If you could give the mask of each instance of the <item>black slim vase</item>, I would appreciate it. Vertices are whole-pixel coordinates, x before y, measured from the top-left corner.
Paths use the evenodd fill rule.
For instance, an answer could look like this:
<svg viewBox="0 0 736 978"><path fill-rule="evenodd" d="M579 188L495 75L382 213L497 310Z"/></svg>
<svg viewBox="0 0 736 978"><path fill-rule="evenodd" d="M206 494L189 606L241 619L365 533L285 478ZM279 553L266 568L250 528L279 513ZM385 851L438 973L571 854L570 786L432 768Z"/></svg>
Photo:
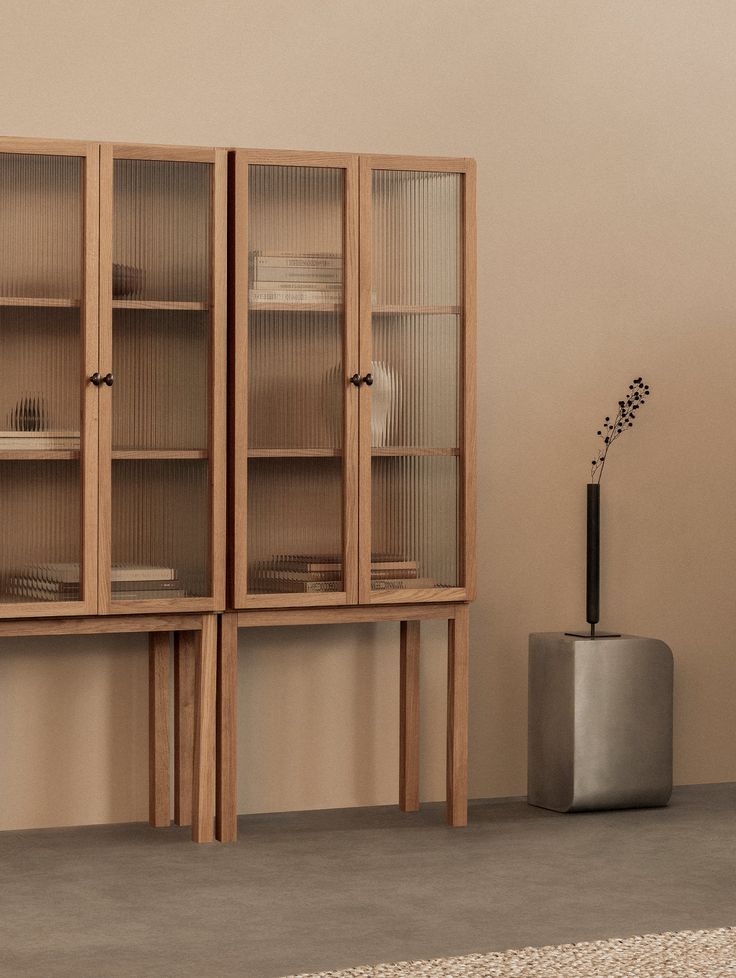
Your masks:
<svg viewBox="0 0 736 978"><path fill-rule="evenodd" d="M568 636L594 639L601 638L620 637L619 633L596 633L596 626L600 620L600 485L596 483L589 483L586 488L587 492L586 501L586 617L589 627L589 632L565 632Z"/></svg>
<svg viewBox="0 0 736 978"><path fill-rule="evenodd" d="M586 548L586 620L590 626L590 637L595 638L595 627L600 619L600 484L588 483L587 488L587 515Z"/></svg>

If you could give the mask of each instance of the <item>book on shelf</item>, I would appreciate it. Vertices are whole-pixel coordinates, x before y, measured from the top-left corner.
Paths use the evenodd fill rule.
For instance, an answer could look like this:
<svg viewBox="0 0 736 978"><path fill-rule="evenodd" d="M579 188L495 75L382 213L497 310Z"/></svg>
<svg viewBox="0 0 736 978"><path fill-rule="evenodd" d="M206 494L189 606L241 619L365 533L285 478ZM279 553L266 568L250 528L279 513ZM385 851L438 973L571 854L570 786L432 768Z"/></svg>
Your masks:
<svg viewBox="0 0 736 978"><path fill-rule="evenodd" d="M307 279L296 280L292 279L270 279L266 281L262 279L251 279L250 288L259 291L284 292L288 291L317 292L340 292L342 288L342 280L332 282Z"/></svg>
<svg viewBox="0 0 736 978"><path fill-rule="evenodd" d="M342 302L342 289L329 290L321 289L317 290L301 289L281 289L277 290L267 289L249 289L249 299L252 304L265 303L294 304L317 304L332 303L337 304Z"/></svg>
<svg viewBox="0 0 736 978"><path fill-rule="evenodd" d="M126 591L120 591L113 588L112 595L112 600L141 601L147 600L176 599L186 597L187 593L186 589L180 587L172 589L141 589Z"/></svg>
<svg viewBox="0 0 736 978"><path fill-rule="evenodd" d="M250 257L251 267L255 269L267 268L308 268L317 269L342 268L344 258L338 253L334 252L316 253L284 252L260 250L251 251Z"/></svg>
<svg viewBox="0 0 736 978"><path fill-rule="evenodd" d="M319 570L303 571L268 567L261 570L260 573L261 580L304 581L335 581L342 579L342 573L340 568L334 568L326 570Z"/></svg>
<svg viewBox="0 0 736 978"><path fill-rule="evenodd" d="M381 579L371 578L371 590L416 589L436 588L440 586L437 581L431 578L405 578L393 578Z"/></svg>
<svg viewBox="0 0 736 978"><path fill-rule="evenodd" d="M259 283L290 283L314 286L318 284L323 287L341 286L343 277L341 268L308 268L303 267L291 268L281 266L275 267L268 267L258 266L253 268L251 275L251 281L255 287Z"/></svg>
<svg viewBox="0 0 736 978"><path fill-rule="evenodd" d="M141 565L130 565L114 564L111 569L111 580L114 588L117 584L128 582L144 582L144 587L151 587L154 582L176 581L176 573L173 567L168 567ZM78 585L80 578L80 563L60 563L51 562L32 565L24 570L19 576L37 582Z"/></svg>
<svg viewBox="0 0 736 978"><path fill-rule="evenodd" d="M276 559L269 567L269 571L275 572L304 573L318 574L327 573L342 574L342 561L323 562L317 561L303 561L285 557ZM379 563L374 562L371 566L371 577L418 577L418 564L414 561L387 561Z"/></svg>
<svg viewBox="0 0 736 978"><path fill-rule="evenodd" d="M284 580L264 578L260 576L255 579L255 585L251 590L261 593L315 593L338 592L343 590L342 580L307 580L301 581L288 579Z"/></svg>

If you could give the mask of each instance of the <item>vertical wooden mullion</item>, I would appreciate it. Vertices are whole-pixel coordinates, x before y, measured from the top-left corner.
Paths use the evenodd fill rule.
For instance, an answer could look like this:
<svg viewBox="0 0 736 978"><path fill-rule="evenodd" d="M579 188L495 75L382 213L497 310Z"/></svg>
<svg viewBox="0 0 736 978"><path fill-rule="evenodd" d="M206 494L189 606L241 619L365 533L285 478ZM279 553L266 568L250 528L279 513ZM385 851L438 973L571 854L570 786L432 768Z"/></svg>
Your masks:
<svg viewBox="0 0 736 978"><path fill-rule="evenodd" d="M80 456L82 491L81 531L80 552L82 568L81 587L85 613L96 613L98 608L98 414L98 390L88 380L97 369L99 333L100 170L100 146L94 143L88 147L84 162L84 290L81 311L82 347L81 382Z"/></svg>
<svg viewBox="0 0 736 978"><path fill-rule="evenodd" d="M343 468L343 582L347 604L356 604L359 599L359 448L359 390L349 383L349 377L359 369L360 305L359 283L360 279L358 238L359 232L359 179L358 160L354 157L345 169L344 296L343 359L343 371L342 384L344 409Z"/></svg>
<svg viewBox="0 0 736 978"><path fill-rule="evenodd" d="M475 542L476 536L476 379L476 173L474 161L469 160L464 174L463 215L463 354L461 378L463 391L461 428L462 466L460 518L460 557L459 566L463 575L461 582L466 591L468 600L475 598L476 578Z"/></svg>
<svg viewBox="0 0 736 978"><path fill-rule="evenodd" d="M227 362L226 337L227 259L227 155L225 150L215 150L212 179L211 218L210 348L209 383L209 452L208 456L210 501L210 586L216 610L225 607L226 488L225 479Z"/></svg>
<svg viewBox="0 0 736 978"><path fill-rule="evenodd" d="M236 150L231 172L233 179L229 192L234 196L231 211L231 228L232 244L230 258L232 365L232 493L231 497L232 515L232 535L230 543L233 553L233 607L244 607L247 595L248 540L247 536L248 424L248 188L249 162L246 154Z"/></svg>
<svg viewBox="0 0 736 978"><path fill-rule="evenodd" d="M113 370L113 353L112 330L113 321L112 302L113 199L113 147L109 144L102 144L100 151L100 250L99 273L99 349L97 365L93 368L103 374ZM98 497L99 527L98 562L98 608L101 613L108 613L111 609L112 478L111 465L112 409L112 390L106 387L94 389L98 399L99 434Z"/></svg>
<svg viewBox="0 0 736 978"><path fill-rule="evenodd" d="M170 821L170 756L169 733L169 663L170 653L168 632L152 632L150 636L149 655L149 821L152 826L159 827L169 826Z"/></svg>
<svg viewBox="0 0 736 978"><path fill-rule="evenodd" d="M372 344L372 167L370 158L360 157L359 211L360 297L359 332L359 372L362 377L371 370ZM359 388L359 560L359 603L369 603L371 598L371 562L372 540L371 517L371 487L372 483L371 460L371 387L364 385Z"/></svg>
<svg viewBox="0 0 736 978"><path fill-rule="evenodd" d="M419 811L419 686L420 620L412 620L400 622L400 754L399 801L400 809L405 812Z"/></svg>

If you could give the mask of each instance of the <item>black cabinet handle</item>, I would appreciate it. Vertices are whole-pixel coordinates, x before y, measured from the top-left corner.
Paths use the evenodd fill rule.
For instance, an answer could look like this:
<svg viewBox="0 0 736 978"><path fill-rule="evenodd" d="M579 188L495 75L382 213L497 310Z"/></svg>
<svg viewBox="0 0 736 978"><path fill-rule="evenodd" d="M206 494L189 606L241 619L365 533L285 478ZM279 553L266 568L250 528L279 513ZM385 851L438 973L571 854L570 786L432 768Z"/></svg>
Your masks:
<svg viewBox="0 0 736 978"><path fill-rule="evenodd" d="M108 373L103 377L99 372L95 372L89 379L92 384L97 387L100 387L103 383L109 387L113 386L114 380L114 376L112 373Z"/></svg>
<svg viewBox="0 0 736 978"><path fill-rule="evenodd" d="M368 386L372 385L374 381L371 373L366 374L364 377L360 377L360 375L356 373L350 379L350 381L354 386L359 387L364 383Z"/></svg>
<svg viewBox="0 0 736 978"><path fill-rule="evenodd" d="M368 386L372 385L374 381L371 373L367 373L363 379L364 383Z"/></svg>

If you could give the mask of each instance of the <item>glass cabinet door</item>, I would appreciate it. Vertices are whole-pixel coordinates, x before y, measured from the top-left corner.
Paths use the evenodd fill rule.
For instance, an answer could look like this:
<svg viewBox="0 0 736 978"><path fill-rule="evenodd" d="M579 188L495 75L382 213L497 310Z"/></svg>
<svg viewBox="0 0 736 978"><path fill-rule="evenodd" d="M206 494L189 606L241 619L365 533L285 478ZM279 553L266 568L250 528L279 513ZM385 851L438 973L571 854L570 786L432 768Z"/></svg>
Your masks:
<svg viewBox="0 0 736 978"><path fill-rule="evenodd" d="M207 610L224 606L223 476L226 384L224 318L226 157L223 151L153 152L144 148L102 147L102 233L100 362L101 532L104 558L99 569L101 610L119 612L141 610Z"/></svg>
<svg viewBox="0 0 736 978"><path fill-rule="evenodd" d="M233 169L235 209L233 283L235 335L234 352L234 602L236 607L335 604L357 601L357 390L348 378L357 370L357 165L354 157L237 152Z"/></svg>
<svg viewBox="0 0 736 978"><path fill-rule="evenodd" d="M472 447L472 272L473 266L471 225L472 161L383 160L374 157L361 161L361 374L365 379L361 391L361 523L360 601L381 602L470 598L472 499L467 466Z"/></svg>
<svg viewBox="0 0 736 978"><path fill-rule="evenodd" d="M97 390L84 382L97 363L97 263L99 150L97 145L0 139L0 540L0 617L94 613L97 607L96 532Z"/></svg>

